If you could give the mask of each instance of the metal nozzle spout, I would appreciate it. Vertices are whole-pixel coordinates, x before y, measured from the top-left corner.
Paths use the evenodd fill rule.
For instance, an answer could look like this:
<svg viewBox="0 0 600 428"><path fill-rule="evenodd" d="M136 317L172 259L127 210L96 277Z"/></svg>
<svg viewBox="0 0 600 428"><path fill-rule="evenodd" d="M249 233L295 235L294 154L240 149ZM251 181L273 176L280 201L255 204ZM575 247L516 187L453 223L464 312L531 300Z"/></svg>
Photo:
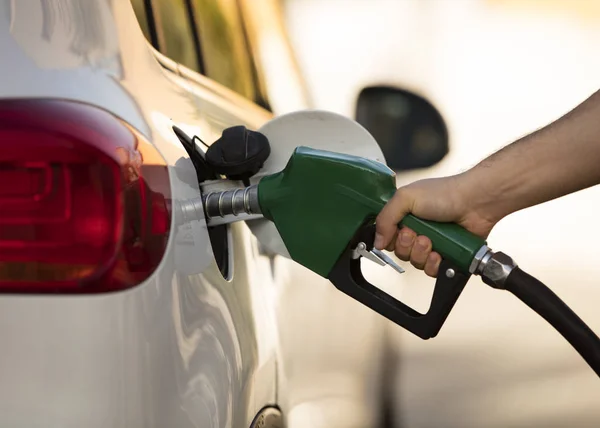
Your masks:
<svg viewBox="0 0 600 428"><path fill-rule="evenodd" d="M258 200L258 189L256 184L248 187L244 188L208 193L200 198L188 200L179 204L177 216L184 222L205 218L209 226L253 219L262 218L261 210Z"/></svg>
<svg viewBox="0 0 600 428"><path fill-rule="evenodd" d="M213 192L203 196L203 204L207 219L218 217L225 217L229 215L238 216L241 214L262 214L258 200L258 189L256 184L242 189L237 189L218 192Z"/></svg>

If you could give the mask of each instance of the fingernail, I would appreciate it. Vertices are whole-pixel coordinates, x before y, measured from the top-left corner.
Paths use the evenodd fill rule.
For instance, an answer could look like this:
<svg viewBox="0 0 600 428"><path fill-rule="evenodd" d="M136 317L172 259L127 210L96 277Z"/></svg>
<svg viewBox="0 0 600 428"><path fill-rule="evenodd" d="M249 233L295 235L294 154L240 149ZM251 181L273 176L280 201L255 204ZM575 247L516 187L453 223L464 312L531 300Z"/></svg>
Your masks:
<svg viewBox="0 0 600 428"><path fill-rule="evenodd" d="M413 242L413 237L411 234L407 233L403 233L402 235L401 233L401 244L406 247L410 246Z"/></svg>
<svg viewBox="0 0 600 428"><path fill-rule="evenodd" d="M374 242L374 246L378 249L382 249L384 244L384 238L382 234L376 233Z"/></svg>
<svg viewBox="0 0 600 428"><path fill-rule="evenodd" d="M423 250L427 249L427 244L425 240L423 239L417 239L416 245L418 249Z"/></svg>

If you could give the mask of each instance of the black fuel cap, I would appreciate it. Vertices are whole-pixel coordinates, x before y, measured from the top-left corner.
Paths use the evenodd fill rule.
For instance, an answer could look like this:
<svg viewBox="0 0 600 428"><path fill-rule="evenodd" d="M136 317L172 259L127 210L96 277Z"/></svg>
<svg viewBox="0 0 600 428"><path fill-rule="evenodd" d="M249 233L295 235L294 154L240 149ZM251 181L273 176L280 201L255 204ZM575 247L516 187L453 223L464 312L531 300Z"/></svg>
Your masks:
<svg viewBox="0 0 600 428"><path fill-rule="evenodd" d="M236 126L224 129L222 136L210 146L206 152L205 158L215 172L233 180L246 180L258 172L270 154L270 145L267 137L259 132L249 130L244 126Z"/></svg>

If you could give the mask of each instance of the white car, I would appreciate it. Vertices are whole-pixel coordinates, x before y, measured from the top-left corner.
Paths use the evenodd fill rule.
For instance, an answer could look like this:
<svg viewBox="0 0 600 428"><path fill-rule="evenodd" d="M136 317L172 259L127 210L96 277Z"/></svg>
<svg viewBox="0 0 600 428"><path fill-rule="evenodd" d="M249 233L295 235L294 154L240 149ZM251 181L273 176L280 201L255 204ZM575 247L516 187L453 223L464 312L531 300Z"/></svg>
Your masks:
<svg viewBox="0 0 600 428"><path fill-rule="evenodd" d="M246 1L210 0L0 0L0 294L0 426L13 428L88 427L274 427L291 426L377 427L382 379L383 319L335 290L331 285L288 261L263 253L244 222L208 229L204 221L175 224L170 205L199 196L198 174L187 150L204 150L228 127L240 125L256 130L275 115L310 107L288 43L276 0Z"/></svg>

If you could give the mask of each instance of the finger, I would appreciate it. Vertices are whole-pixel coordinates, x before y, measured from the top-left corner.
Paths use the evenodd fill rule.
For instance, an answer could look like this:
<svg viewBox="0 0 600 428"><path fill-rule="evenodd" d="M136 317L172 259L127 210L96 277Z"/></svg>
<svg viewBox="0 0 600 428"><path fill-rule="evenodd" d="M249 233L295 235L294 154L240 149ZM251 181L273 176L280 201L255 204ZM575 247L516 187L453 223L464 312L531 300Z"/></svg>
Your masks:
<svg viewBox="0 0 600 428"><path fill-rule="evenodd" d="M410 261L413 266L421 270L423 270L427 259L432 250L432 244L429 238L425 236L418 236L416 239L410 254Z"/></svg>
<svg viewBox="0 0 600 428"><path fill-rule="evenodd" d="M431 277L436 278L438 274L440 264L442 259L440 255L435 252L431 252L427 258L424 269L424 271L427 275Z"/></svg>
<svg viewBox="0 0 600 428"><path fill-rule="evenodd" d="M389 244L386 248L387 251L393 252L394 250L396 241L398 236L399 231L396 227L396 232L395 230L394 235Z"/></svg>
<svg viewBox="0 0 600 428"><path fill-rule="evenodd" d="M374 245L377 249L382 249L387 247L392 239L400 221L410 210L411 202L409 198L405 196L405 191L399 189L387 203L377 217L376 222L376 235Z"/></svg>
<svg viewBox="0 0 600 428"><path fill-rule="evenodd" d="M396 256L401 260L406 261L410 259L412 247L416 238L416 233L408 228L405 227L400 230L396 239L394 251Z"/></svg>

